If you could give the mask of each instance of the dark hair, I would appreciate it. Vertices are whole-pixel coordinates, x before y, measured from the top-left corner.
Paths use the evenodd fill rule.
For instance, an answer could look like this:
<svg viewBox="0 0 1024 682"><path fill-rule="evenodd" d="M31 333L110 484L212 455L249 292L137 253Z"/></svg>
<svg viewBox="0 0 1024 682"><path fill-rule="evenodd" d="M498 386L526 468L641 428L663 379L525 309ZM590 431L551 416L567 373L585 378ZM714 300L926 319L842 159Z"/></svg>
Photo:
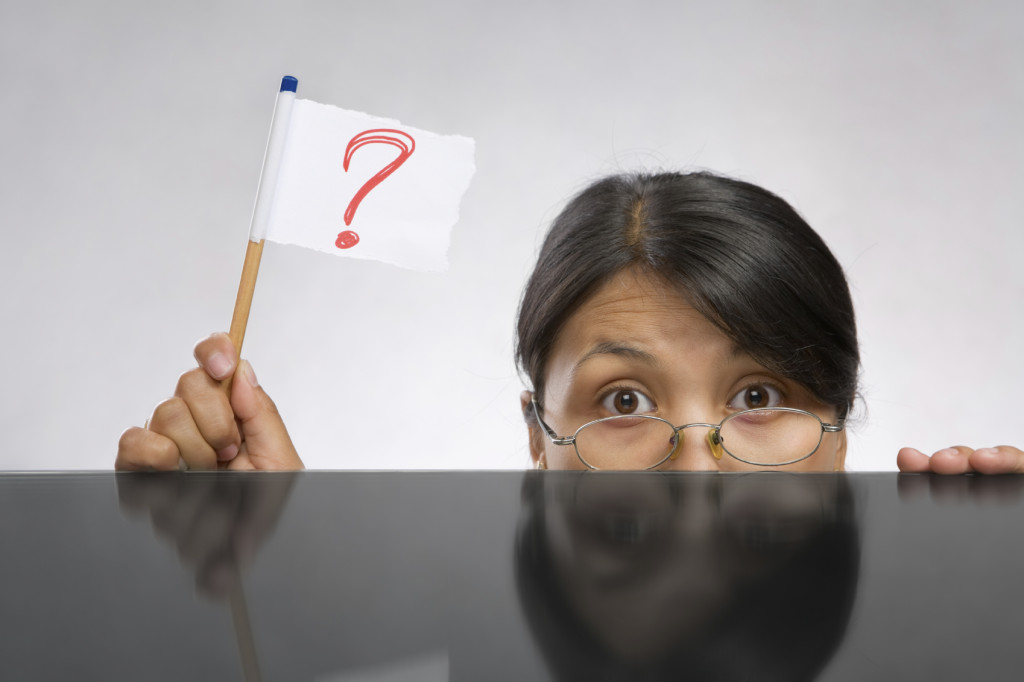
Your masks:
<svg viewBox="0 0 1024 682"><path fill-rule="evenodd" d="M615 274L632 267L663 279L686 297L692 306L765 367L806 386L820 400L845 414L856 392L859 358L853 306L842 268L817 233L781 198L752 184L704 172L615 175L598 181L580 192L556 218L544 242L519 306L516 354L518 365L528 375L540 402L543 394L546 365L552 346L567 318Z"/></svg>
<svg viewBox="0 0 1024 682"><path fill-rule="evenodd" d="M711 544L739 541L773 559L748 584L735 586L731 603L696 633L682 634L661 655L642 663L624 660L597 637L572 605L553 558L554 540L548 533L545 519L549 506L572 500L577 481L596 479L587 472L527 472L522 485L522 510L516 538L515 559L517 588L526 621L555 680L584 679L599 682L674 680L782 680L793 682L817 679L845 638L859 582L860 537L855 500L848 478L827 475L835 493L823 502L821 527L799 543L758 535L733 537L735 531L717 524L721 517L709 522ZM677 475L615 472L616 478L658 475L675 495L678 515L686 513L681 498L714 499L709 492L722 482L720 476L701 474ZM764 487L784 483L785 479L772 473L758 482ZM798 484L813 487L815 474L799 474ZM749 558L726 555L721 561L742 562ZM675 539L689 548L693 537ZM729 575L730 566L722 562L717 568ZM783 516L790 523L797 522L786 511ZM651 613L657 613L659 605L651 603ZM617 530L604 524L607 534Z"/></svg>

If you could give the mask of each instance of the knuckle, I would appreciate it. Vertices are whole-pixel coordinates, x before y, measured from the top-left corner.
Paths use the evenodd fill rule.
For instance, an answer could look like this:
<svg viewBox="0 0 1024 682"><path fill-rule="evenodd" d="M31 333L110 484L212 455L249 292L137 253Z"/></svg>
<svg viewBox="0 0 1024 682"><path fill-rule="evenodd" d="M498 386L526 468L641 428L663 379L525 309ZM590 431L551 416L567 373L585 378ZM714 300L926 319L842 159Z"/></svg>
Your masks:
<svg viewBox="0 0 1024 682"><path fill-rule="evenodd" d="M119 439L118 452L114 467L119 470L142 469L168 470L177 467L178 455L177 446L169 439L156 433L144 430L137 427L132 427L124 432Z"/></svg>
<svg viewBox="0 0 1024 682"><path fill-rule="evenodd" d="M195 368L182 373L179 377L175 390L175 396L181 398L193 398L203 392L213 388L213 383L209 376L203 368Z"/></svg>
<svg viewBox="0 0 1024 682"><path fill-rule="evenodd" d="M143 429L136 427L130 427L123 432L120 437L118 443L118 450L119 452L131 450L136 447L143 431Z"/></svg>
<svg viewBox="0 0 1024 682"><path fill-rule="evenodd" d="M161 438L154 443L150 451L151 455L150 462L150 466L155 469L163 471L173 470L177 469L180 455L177 447L175 443L169 439L165 438Z"/></svg>
<svg viewBox="0 0 1024 682"><path fill-rule="evenodd" d="M176 396L168 399L159 404L154 411L149 427L150 431L160 433L169 427L175 427L191 419L191 414L188 406L182 398Z"/></svg>
<svg viewBox="0 0 1024 682"><path fill-rule="evenodd" d="M208 441L214 446L219 448L235 441L237 429L234 419L233 413L225 413L221 411L217 411L206 414L206 423L203 424L203 432Z"/></svg>

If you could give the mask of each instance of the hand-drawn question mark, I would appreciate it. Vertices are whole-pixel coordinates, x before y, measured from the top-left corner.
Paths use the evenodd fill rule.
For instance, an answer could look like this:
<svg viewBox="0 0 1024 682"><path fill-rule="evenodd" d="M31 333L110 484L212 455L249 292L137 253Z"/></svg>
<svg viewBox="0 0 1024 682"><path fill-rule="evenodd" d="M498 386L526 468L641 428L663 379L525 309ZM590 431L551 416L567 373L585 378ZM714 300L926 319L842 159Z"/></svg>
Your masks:
<svg viewBox="0 0 1024 682"><path fill-rule="evenodd" d="M345 226L350 226L358 206L365 196L405 162L415 150L415 140L403 131L392 129L371 129L359 133L352 137L347 146L343 163L344 171L348 171L351 158L357 149L368 144L389 144L398 148L400 152L397 158L379 171L360 187L349 203L344 215ZM335 243L339 249L348 249L359 243L359 236L355 231L347 230L339 234Z"/></svg>

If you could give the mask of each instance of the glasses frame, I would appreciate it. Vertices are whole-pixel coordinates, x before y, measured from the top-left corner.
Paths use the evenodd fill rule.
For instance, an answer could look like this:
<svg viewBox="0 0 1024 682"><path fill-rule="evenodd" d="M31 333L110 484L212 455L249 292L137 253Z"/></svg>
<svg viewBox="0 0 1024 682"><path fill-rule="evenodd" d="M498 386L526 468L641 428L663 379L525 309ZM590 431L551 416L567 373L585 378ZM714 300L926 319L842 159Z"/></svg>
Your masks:
<svg viewBox="0 0 1024 682"><path fill-rule="evenodd" d="M665 419L652 415L617 415L589 421L581 426L570 436L559 436L541 417L540 408L535 398L531 398L531 404L538 422L554 445L566 446L572 445L580 462L592 470L603 470L586 461L580 452L576 441L579 433L591 425L614 420L629 419L647 419L664 423L670 427L677 434L688 428L695 427L704 427L709 429L706 439L716 460L721 460L723 452L737 461L755 466L770 467L784 466L802 461L812 456L820 447L824 434L839 432L845 428L846 416L841 417L836 424L827 423L813 413L795 408L779 407L754 408L736 412L727 416L717 424L703 423L690 423L677 426ZM734 454L724 445L720 435L721 427L730 420L740 416L768 412L785 412L803 414L813 417L819 424L821 428L818 441L812 451L801 457L777 463L765 463L749 461ZM679 438L673 448L658 462L641 470L655 469L674 457L683 439Z"/></svg>

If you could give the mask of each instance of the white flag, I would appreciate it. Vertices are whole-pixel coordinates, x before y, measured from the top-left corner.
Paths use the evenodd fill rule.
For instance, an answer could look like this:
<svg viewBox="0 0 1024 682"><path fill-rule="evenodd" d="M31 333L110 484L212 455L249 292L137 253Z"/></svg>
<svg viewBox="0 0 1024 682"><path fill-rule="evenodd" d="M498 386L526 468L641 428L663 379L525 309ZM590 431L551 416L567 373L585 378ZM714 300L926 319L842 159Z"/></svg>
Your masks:
<svg viewBox="0 0 1024 682"><path fill-rule="evenodd" d="M445 270L450 233L459 216L459 203L475 171L473 139L461 136L443 136L407 126L390 119L381 118L297 98L292 107L265 238L272 241L302 246L337 255L376 260L418 270Z"/></svg>

